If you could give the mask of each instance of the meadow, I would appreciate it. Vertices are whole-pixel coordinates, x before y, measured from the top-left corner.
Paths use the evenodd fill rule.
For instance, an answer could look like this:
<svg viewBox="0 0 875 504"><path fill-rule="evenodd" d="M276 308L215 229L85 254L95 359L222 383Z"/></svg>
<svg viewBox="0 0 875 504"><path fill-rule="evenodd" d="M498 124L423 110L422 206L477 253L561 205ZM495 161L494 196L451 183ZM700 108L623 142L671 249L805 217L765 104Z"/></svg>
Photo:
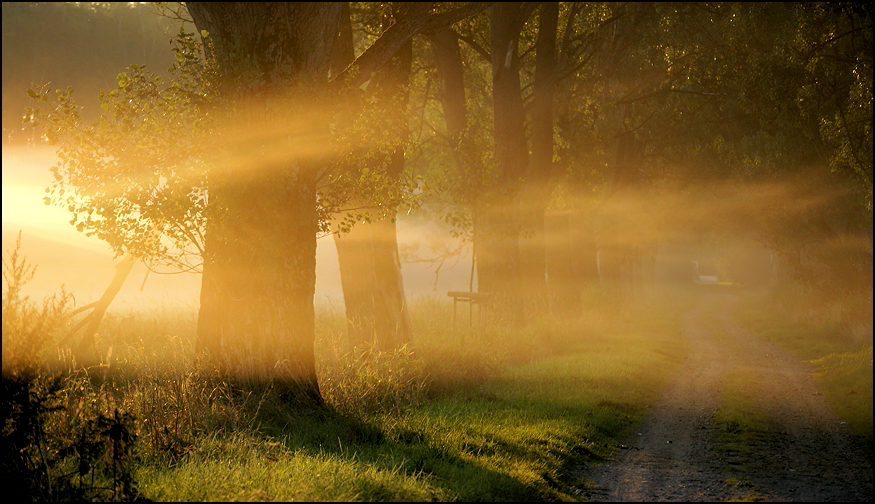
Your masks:
<svg viewBox="0 0 875 504"><path fill-rule="evenodd" d="M569 467L606 458L647 410L683 360L684 344L677 310L640 301L635 309L598 288L586 292L586 312L577 320L559 322L543 317L520 326L500 324L469 325L461 314L458 333L452 337L452 306L448 299L423 298L410 302L416 336L412 346L389 352L356 352L346 345L343 309L324 305L317 314L317 364L325 408L302 408L280 403L267 385L240 387L193 358L196 313L168 307L147 312L107 313L96 342L104 364L84 370L70 367L69 354L55 345L70 323L60 315L71 306L63 293L41 303L18 297L13 287L4 294L4 382L5 411L4 449L18 454L3 461L4 473L17 475L19 496L31 499L174 500L574 500L581 491L566 476ZM27 268L18 268L18 281L27 281Z"/></svg>
<svg viewBox="0 0 875 504"><path fill-rule="evenodd" d="M4 394L3 472L17 481L13 493L30 500L153 500L186 501L348 500L363 501L586 500L586 488L568 476L571 469L607 460L631 433L683 365L687 349L680 315L696 300L695 290L629 295L594 287L584 291L585 309L578 319L558 321L544 315L521 324L475 324L470 327L461 313L458 334L452 336L453 312L449 300L424 297L410 302L415 336L413 344L391 352L353 351L346 342L343 308L324 305L317 312L317 368L325 406L313 409L281 403L267 384L240 386L197 360L193 351L197 314L171 307L141 312L109 312L101 325L97 345L104 364L84 370L70 366L70 355L55 344L71 324L60 315L71 306L63 293L41 303L16 296L14 271L6 266L12 281L3 298ZM807 348L838 411L859 429L862 442L871 444L871 346L826 345L816 338ZM720 438L730 451L744 452L744 428L760 433L761 427L746 411L748 401L730 388L720 415L735 431ZM763 299L741 308L744 321L780 341ZM27 269L18 268L19 281L26 280ZM846 394L847 385L859 391L859 396ZM746 376L731 381L742 389Z"/></svg>

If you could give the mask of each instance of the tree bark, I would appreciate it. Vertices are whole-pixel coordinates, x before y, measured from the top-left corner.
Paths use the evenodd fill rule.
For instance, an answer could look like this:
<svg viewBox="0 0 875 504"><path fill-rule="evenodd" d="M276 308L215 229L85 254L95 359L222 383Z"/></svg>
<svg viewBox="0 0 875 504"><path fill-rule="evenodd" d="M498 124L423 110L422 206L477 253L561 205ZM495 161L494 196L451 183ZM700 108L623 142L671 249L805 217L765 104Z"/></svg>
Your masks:
<svg viewBox="0 0 875 504"><path fill-rule="evenodd" d="M198 30L208 30L220 74L222 94L236 105L234 112L226 112L233 129L221 133L226 162L212 170L200 313L196 344L227 372L242 380L272 381L282 396L310 403L322 401L315 372L314 323L315 260L317 219L314 177L319 160L287 148L293 133L281 130L292 110L305 110L327 85L330 58L340 19L342 4L326 3L187 3ZM317 134L328 132L326 120L308 116L308 129ZM286 149L279 159L275 154L277 148ZM250 135L245 141L239 138L242 132ZM272 139L280 138L277 145L267 144Z"/></svg>
<svg viewBox="0 0 875 504"><path fill-rule="evenodd" d="M408 14L384 32L380 38L341 73L333 82L345 83L351 87L357 87L370 79L375 71L384 66L402 46L409 42L415 35L432 32L478 13L489 6L489 2L470 2L456 9L438 14L428 14L431 7L431 2L409 2Z"/></svg>
<svg viewBox="0 0 875 504"><path fill-rule="evenodd" d="M580 287L581 279L575 267L575 250L573 246L574 235L569 211L553 211L545 214L545 234L546 238L545 257L545 267L546 271L551 315L563 317L572 317L578 315L581 308Z"/></svg>
<svg viewBox="0 0 875 504"><path fill-rule="evenodd" d="M526 174L520 208L522 232L520 239L520 283L526 290L530 305L545 308L548 301L546 277L545 248L545 214L552 190L553 154L553 80L557 62L556 55L556 46L559 2L543 2L541 6L538 32L534 92L531 119L531 139L532 151Z"/></svg>
<svg viewBox="0 0 875 504"><path fill-rule="evenodd" d="M467 127L467 108L464 81L464 69L457 39L451 30L445 27L436 31L429 38L435 58L440 89L441 100L448 136L453 143L454 155L458 150L459 135L464 132ZM459 165L460 171L463 166Z"/></svg>
<svg viewBox="0 0 875 504"><path fill-rule="evenodd" d="M479 255L478 238L480 231L478 220L482 212L481 195L483 191L482 179L486 176L480 153L468 134L467 107L464 79L464 67L456 34L448 28L442 28L429 36L435 57L440 90L441 101L446 125L447 135L460 179L467 181L459 194L460 202L469 208L472 216L472 268L468 290L473 291L473 280L474 268Z"/></svg>
<svg viewBox="0 0 875 504"><path fill-rule="evenodd" d="M521 28L531 12L530 5L502 2L493 5L491 20L494 121L494 153L497 171L492 189L485 197L478 220L480 227L478 250L478 269L479 291L492 293L493 314L512 315L515 319L521 317L519 274L519 181L525 174L529 160L519 74L518 42Z"/></svg>
<svg viewBox="0 0 875 504"><path fill-rule="evenodd" d="M347 319L348 339L354 347L363 348L372 345L379 350L390 350L411 342L411 325L403 286L394 215L389 215L378 221L357 224L347 233L341 233L336 222L333 228L338 255ZM393 115L397 126L397 146L391 156L387 174L390 181L397 181L404 169L404 145L407 139L407 112L409 75L412 62L412 44L409 40L398 51L385 70L376 77L374 91L387 106L387 113ZM343 69L353 60L354 54L349 19L347 10L340 36L334 64ZM394 18L399 21L410 13L411 4L396 5ZM386 20L387 29L394 22L391 18Z"/></svg>
<svg viewBox="0 0 875 504"><path fill-rule="evenodd" d="M640 283L640 261L643 249L650 245L634 240L638 237L634 228L637 224L636 212L643 210L643 201L638 200L637 210L627 205L637 196L641 197L639 167L643 146L632 132L624 132L619 135L611 185L611 195L602 207L598 238L599 276L602 283L614 285L626 290L630 290Z"/></svg>

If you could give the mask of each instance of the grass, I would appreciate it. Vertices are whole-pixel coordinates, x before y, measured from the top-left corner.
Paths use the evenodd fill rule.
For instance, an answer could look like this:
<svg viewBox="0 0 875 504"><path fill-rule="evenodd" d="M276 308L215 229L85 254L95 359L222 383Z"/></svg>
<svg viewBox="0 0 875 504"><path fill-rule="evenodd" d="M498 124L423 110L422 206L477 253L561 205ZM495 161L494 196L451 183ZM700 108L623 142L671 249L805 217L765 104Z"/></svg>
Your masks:
<svg viewBox="0 0 875 504"><path fill-rule="evenodd" d="M419 364L431 378L421 395L405 407L352 408L349 401L337 404L333 389L326 391L326 399L335 406L333 415L294 414L270 404L262 409L260 427L197 440L197 450L173 467L149 466L138 474L144 492L162 500L546 500L575 500L575 488L564 478L570 466L604 457L627 435L680 365L685 350L676 318L647 310L615 332L594 331L585 320L574 324L540 323L503 336L508 347L498 356L477 351L482 342L469 335L467 348L454 350L468 357L457 363L455 373L462 376L469 365L475 378L448 377L445 361L454 343L444 338L417 341L417 354L424 356ZM549 343L521 363L519 352L536 333L552 335ZM430 301L413 313L436 313ZM347 382L348 390L361 390Z"/></svg>
<svg viewBox="0 0 875 504"><path fill-rule="evenodd" d="M714 417L714 424L717 430L718 452L732 475L726 482L727 485L742 488L747 488L753 486L747 475L751 458L769 438L770 432L766 415L757 406L755 402L760 390L757 374L749 367L741 366L733 369L726 378L718 409Z"/></svg>
<svg viewBox="0 0 875 504"><path fill-rule="evenodd" d="M872 454L873 428L873 398L872 345L871 338L854 340L845 336L835 305L799 291L792 292L762 293L749 296L744 304L739 307L738 317L748 328L762 338L780 345L812 365L819 388L841 418L850 425L857 437L857 441L867 447L868 453Z"/></svg>
<svg viewBox="0 0 875 504"><path fill-rule="evenodd" d="M109 315L102 326L97 348L106 365L86 371L45 367L44 362L59 359L51 344L43 346L42 363L31 363L12 375L4 364L4 388L20 376L28 391L5 421L3 449L15 446L15 471L35 477L22 496L47 500L62 498L116 500L143 498L180 501L202 500L440 500L577 500L580 492L566 476L570 468L604 458L624 439L680 368L686 349L677 309L640 299L625 304L594 290L587 294L587 311L576 321L538 319L521 326L480 326L451 338L452 306L448 300L420 299L411 308L416 335L413 347L363 354L345 348L343 311L328 306L317 315L317 368L327 407L301 408L281 403L268 386L241 389L196 362L192 355L196 314L169 310ZM40 311L32 308L27 319L11 317L20 326L4 325L4 346L19 335L40 332L43 341L58 341L67 327L58 316L34 329ZM39 353L22 342L20 354L32 358ZM16 305L4 296L4 322ZM21 427L27 418L36 422L30 428ZM43 313L55 316L51 302Z"/></svg>

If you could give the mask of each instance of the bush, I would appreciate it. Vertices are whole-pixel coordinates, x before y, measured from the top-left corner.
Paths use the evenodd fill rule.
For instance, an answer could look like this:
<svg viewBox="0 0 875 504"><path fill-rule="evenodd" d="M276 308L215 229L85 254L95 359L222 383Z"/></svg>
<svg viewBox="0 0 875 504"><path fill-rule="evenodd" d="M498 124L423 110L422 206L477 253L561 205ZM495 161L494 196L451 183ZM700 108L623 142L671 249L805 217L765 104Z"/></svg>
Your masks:
<svg viewBox="0 0 875 504"><path fill-rule="evenodd" d="M16 373L36 369L44 352L55 335L65 325L72 302L72 296L64 291L63 285L60 293L44 300L41 308L26 296L21 297L22 287L33 278L37 268L28 264L25 258L20 256L21 236L19 232L14 249L8 252L3 262L3 277L5 284L2 301L3 323L2 329L3 349L3 374Z"/></svg>
<svg viewBox="0 0 875 504"><path fill-rule="evenodd" d="M41 368L42 357L59 330L65 326L72 297L64 291L45 300L41 308L21 294L22 287L33 278L36 268L29 265L20 254L20 234L15 247L3 261L3 272L6 288L3 294L3 367L1 392L2 433L0 437L0 471L5 479L7 493L15 500L34 501L74 501L87 500L142 501L134 476L134 417L117 409L109 416L96 408L70 409L70 391L75 389L77 375L53 373Z"/></svg>

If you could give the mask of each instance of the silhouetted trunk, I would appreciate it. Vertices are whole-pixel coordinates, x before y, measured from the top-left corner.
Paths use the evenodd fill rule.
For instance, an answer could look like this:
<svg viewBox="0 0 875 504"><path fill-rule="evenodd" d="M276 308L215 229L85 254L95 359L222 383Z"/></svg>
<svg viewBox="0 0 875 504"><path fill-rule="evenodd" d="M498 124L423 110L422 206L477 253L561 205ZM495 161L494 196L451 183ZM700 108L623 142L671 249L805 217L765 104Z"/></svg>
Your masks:
<svg viewBox="0 0 875 504"><path fill-rule="evenodd" d="M461 201L471 211L472 261L480 260L478 243L480 232L478 221L482 212L481 194L484 189L482 181L486 175L478 148L470 140L470 136L465 133L468 128L467 117L467 105L464 81L464 68L456 35L448 27L429 35L435 57L440 90L440 96L446 124L446 129L459 177L467 182L460 190L459 194ZM473 282L473 263L468 290L474 291ZM484 292L482 285L478 285L478 290Z"/></svg>
<svg viewBox="0 0 875 504"><path fill-rule="evenodd" d="M575 266L575 250L573 246L574 234L571 225L571 219L568 211L555 211L545 214L545 233L547 246L545 248L545 264L551 313L558 316L574 316L579 314L581 306L580 289L581 282Z"/></svg>
<svg viewBox="0 0 875 504"><path fill-rule="evenodd" d="M568 217L571 228L572 247L574 259L574 274L579 279L581 287L599 282L598 261L598 249L592 222L592 218L589 212L578 211Z"/></svg>
<svg viewBox="0 0 875 504"><path fill-rule="evenodd" d="M278 146L266 144L270 139L288 137L295 132L276 131L288 118L288 110L311 110L328 81L329 61L341 14L341 3L208 3L192 2L187 5L198 29L208 31L221 76L223 94L237 106L228 119L237 127L225 135L222 163L211 171L210 210L205 246L203 279L197 338L198 349L206 351L225 371L245 380L271 380L283 396L308 402L322 402L315 371L314 346L314 303L317 218L314 176L319 162L287 148L282 158L271 156ZM308 116L307 133L314 135L328 134L327 120ZM253 137L247 140L237 138L243 131Z"/></svg>
<svg viewBox="0 0 875 504"><path fill-rule="evenodd" d="M459 136L467 127L467 108L464 83L464 69L457 38L449 28L442 28L429 36L436 63L438 79L440 86L440 95L448 136L451 140L455 156L459 149ZM460 171L464 168L459 166Z"/></svg>
<svg viewBox="0 0 875 504"><path fill-rule="evenodd" d="M572 316L578 313L581 306L581 288L585 283L597 281L596 249L592 227L582 217L583 211L579 210L548 212L545 218L545 254L549 297L554 313L565 314ZM566 93L560 101L563 105L563 111L558 115L557 124L562 135L566 137L570 135L570 98ZM571 146L566 144L558 146L560 171L565 171L572 157ZM569 197L569 204L576 198L572 193ZM555 234L559 239L554 239Z"/></svg>
<svg viewBox="0 0 875 504"><path fill-rule="evenodd" d="M338 232L336 222L334 237L337 250L346 311L348 337L352 345L360 348L372 345L381 350L397 348L411 341L411 325L404 292L397 243L397 234L393 214L371 223L358 223L346 234ZM397 181L404 168L404 145L407 139L407 88L412 60L412 43L408 42L400 48L385 70L376 76L373 90L390 108L387 113L393 115L398 126L397 133L398 146L391 155L387 174L390 181ZM347 66L354 60L351 26L347 6L333 63L338 70ZM406 13L404 5L395 8L395 18L403 17ZM384 26L389 26L393 20L387 19Z"/></svg>
<svg viewBox="0 0 875 504"><path fill-rule="evenodd" d="M348 337L353 347L362 348L372 345L381 350L396 348L410 342L410 322L403 290L403 282L400 272L400 264L395 236L395 225L389 218L369 224L361 223L354 226L349 233L335 233L335 243L337 247L347 320Z"/></svg>
<svg viewBox="0 0 875 504"><path fill-rule="evenodd" d="M79 343L73 347L72 352L79 366L86 367L100 363L93 348L98 328L108 308L117 295L137 260L129 254L115 266L116 272L112 281L104 293L98 301L89 304L73 311L70 316L89 310L93 310L87 316L80 320L62 341L57 346L61 346L84 326L85 330Z"/></svg>
<svg viewBox="0 0 875 504"><path fill-rule="evenodd" d="M553 152L553 81L556 65L556 43L559 2L543 2L540 8L533 101L531 119L531 139L532 151L522 193L520 213L521 218L520 255L519 278L531 306L546 307L547 295L545 252L545 213L552 190Z"/></svg>
<svg viewBox="0 0 875 504"><path fill-rule="evenodd" d="M637 212L644 210L643 205L638 205L632 208L629 203L640 187L640 174L639 167L643 146L632 132L623 132L618 139L616 156L611 184L611 195L602 207L598 233L598 264L600 280L604 283L630 289L640 282L640 266L639 261L642 249L646 244L637 241L640 236L635 229Z"/></svg>
<svg viewBox="0 0 875 504"><path fill-rule="evenodd" d="M478 269L479 291L493 293L493 305L506 315L521 316L519 274L519 235L520 229L519 206L519 180L525 175L529 160L520 85L518 45L520 30L531 12L532 5L502 2L493 5L491 18L494 121L494 153L497 173L491 189L485 196L478 220L480 231L478 238Z"/></svg>

